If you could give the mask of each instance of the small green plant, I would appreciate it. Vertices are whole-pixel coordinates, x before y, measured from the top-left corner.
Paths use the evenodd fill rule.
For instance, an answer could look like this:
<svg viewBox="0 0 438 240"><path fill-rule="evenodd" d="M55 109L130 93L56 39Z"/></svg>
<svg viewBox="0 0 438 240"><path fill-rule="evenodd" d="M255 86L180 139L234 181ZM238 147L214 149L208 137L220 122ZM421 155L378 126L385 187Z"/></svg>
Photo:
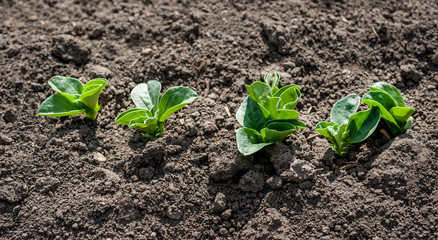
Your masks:
<svg viewBox="0 0 438 240"><path fill-rule="evenodd" d="M387 124L391 133L395 136L397 136L405 132L406 130L411 128L413 123L413 117L411 116L416 110L412 107L407 107L403 98L401 94L398 89L394 86L388 83L382 82L375 82L370 87L371 91L367 93L363 96L362 101L366 104L372 107L379 107L381 114L381 116Z"/></svg>
<svg viewBox="0 0 438 240"><path fill-rule="evenodd" d="M330 141L330 145L334 152L339 156L344 156L349 153L349 148L352 144L361 142L370 136L375 131L380 119L380 109L377 107L373 107L369 110L357 112L360 102L360 98L355 94L351 94L337 101L330 112L330 120L333 122L322 122L318 123L315 130L324 136Z"/></svg>
<svg viewBox="0 0 438 240"><path fill-rule="evenodd" d="M43 116L58 117L82 114L83 113L87 119L95 120L100 107L98 103L98 99L101 93L107 84L107 80L103 78L98 78L90 80L84 85L76 78L60 76L54 76L49 81L49 85L59 94L55 94L46 99L41 105L36 115Z"/></svg>
<svg viewBox="0 0 438 240"><path fill-rule="evenodd" d="M266 146L285 139L295 131L299 129L305 128L305 124L296 119L300 114L294 109L301 96L300 87L294 84L285 86L280 89L278 87L280 76L278 73L274 73L271 80L271 74L267 73L264 78L264 82L257 81L250 85L245 85L248 91L250 96L246 97L240 106L236 114L237 121L244 127L237 130L236 134L236 138L239 152L246 156L254 154Z"/></svg>
<svg viewBox="0 0 438 240"><path fill-rule="evenodd" d="M115 121L118 124L128 125L131 129L138 129L147 133L142 136L149 137L161 137L164 133L164 127L166 119L172 114L186 105L189 104L198 98L198 94L189 88L181 86L170 87L160 98L161 86L160 82L155 80L151 80L146 83L138 84L131 92L131 98L136 106L136 108L130 109L118 115Z"/></svg>

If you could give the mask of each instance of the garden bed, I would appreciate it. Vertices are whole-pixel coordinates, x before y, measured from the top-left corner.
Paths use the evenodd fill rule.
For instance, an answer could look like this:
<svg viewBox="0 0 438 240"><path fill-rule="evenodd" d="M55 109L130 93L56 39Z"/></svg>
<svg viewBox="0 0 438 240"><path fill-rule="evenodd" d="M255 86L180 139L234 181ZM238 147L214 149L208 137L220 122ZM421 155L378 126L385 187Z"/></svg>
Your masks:
<svg viewBox="0 0 438 240"><path fill-rule="evenodd" d="M388 239L438 238L438 129L438 4L434 1L389 1L381 3L370 1L188 1L72 1L0 1L0 96L0 239L215 239L379 238ZM384 81L399 87L408 105L415 108L413 128L398 137L388 139L382 132L387 126L382 122L373 135L363 143L357 144L345 158L335 157L326 139L313 130L318 122L328 120L330 109L337 100L351 93L362 95L368 91L370 83ZM235 117L239 105L247 95L245 85L262 79L265 72L275 71L281 74L281 85L296 84L301 86L302 97L296 108L307 128L296 132L284 142L268 147L271 164L260 163L238 153L234 131L240 127ZM134 106L129 95L133 87L150 79L160 80L164 90L179 85L190 87L200 95L199 99L168 118L163 139L146 139L138 132L113 122L118 114ZM93 77L106 77L109 83L100 97L101 108L96 121L90 121L81 116L55 118L35 116L43 100L54 93L46 83L54 75L78 77L84 83Z"/></svg>

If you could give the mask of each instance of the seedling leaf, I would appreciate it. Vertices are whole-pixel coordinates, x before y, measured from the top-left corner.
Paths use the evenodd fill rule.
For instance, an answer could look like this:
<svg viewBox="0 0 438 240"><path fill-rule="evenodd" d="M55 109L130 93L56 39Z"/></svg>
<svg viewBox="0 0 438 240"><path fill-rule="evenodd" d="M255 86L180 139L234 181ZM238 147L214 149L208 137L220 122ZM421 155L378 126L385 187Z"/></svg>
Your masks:
<svg viewBox="0 0 438 240"><path fill-rule="evenodd" d="M36 115L43 116L57 117L73 115L82 114L84 111L83 107L70 101L69 99L62 95L58 94L54 94L45 100L41 105Z"/></svg>
<svg viewBox="0 0 438 240"><path fill-rule="evenodd" d="M133 101L137 108L140 108L147 109L152 112L154 112L157 110L161 89L161 83L155 80L151 80L146 83L141 83L136 86L131 92L131 97Z"/></svg>
<svg viewBox="0 0 438 240"><path fill-rule="evenodd" d="M360 97L359 97L355 94L351 94L337 101L334 105L330 113L330 117L331 121L335 123L337 125L347 124L350 118L357 110L360 103Z"/></svg>
<svg viewBox="0 0 438 240"><path fill-rule="evenodd" d="M377 107L372 107L370 110L362 111L352 115L347 126L347 135L349 135L349 143L357 143L362 141L369 137L375 130L378 125L380 118L380 109Z"/></svg>
<svg viewBox="0 0 438 240"><path fill-rule="evenodd" d="M275 142L267 142L269 143L260 142L261 138L262 138L260 134L255 130L250 128L246 128L245 127L238 129L236 132L236 139L238 147L239 152L245 156L247 156L251 155L260 150L266 146L267 146L274 143Z"/></svg>
<svg viewBox="0 0 438 240"><path fill-rule="evenodd" d="M156 116L158 117L160 122L164 122L169 116L186 105L189 104L199 97L196 92L195 92L189 88L181 86L177 86L170 88L165 92L161 98L159 105L158 112Z"/></svg>

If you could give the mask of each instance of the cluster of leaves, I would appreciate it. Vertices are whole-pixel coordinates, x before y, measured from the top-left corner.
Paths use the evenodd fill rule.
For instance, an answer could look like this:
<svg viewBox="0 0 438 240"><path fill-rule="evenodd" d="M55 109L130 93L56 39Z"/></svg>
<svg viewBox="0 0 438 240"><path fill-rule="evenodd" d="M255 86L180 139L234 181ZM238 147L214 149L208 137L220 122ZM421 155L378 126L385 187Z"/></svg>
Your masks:
<svg viewBox="0 0 438 240"><path fill-rule="evenodd" d="M36 115L44 116L57 117L84 114L86 118L93 120L96 119L100 106L98 103L98 99L101 93L107 84L107 80L103 78L98 78L90 80L84 86L79 80L75 78L59 76L54 76L49 81L49 85L59 94L55 94L46 99L41 105Z"/></svg>
<svg viewBox="0 0 438 240"><path fill-rule="evenodd" d="M391 84L383 82L377 82L370 85L371 91L363 96L362 101L371 107L369 110L356 113L360 103L360 98L354 94L349 95L335 103L331 111L330 116L331 122L319 122L315 130L324 136L328 139L333 150L338 156L345 156L348 152L351 145L362 141L369 137L375 130L381 118L386 122L391 133L395 136L402 134L408 129L412 127L414 108L405 106L405 102L399 90Z"/></svg>
<svg viewBox="0 0 438 240"><path fill-rule="evenodd" d="M151 80L146 83L138 84L131 92L131 98L136 106L136 108L130 109L118 115L115 121L118 124L128 125L129 128L138 129L147 132L142 136L149 137L163 137L165 121L172 114L186 105L198 98L198 94L189 88L181 86L170 87L160 98L161 86L160 82L153 80Z"/></svg>
<svg viewBox="0 0 438 240"><path fill-rule="evenodd" d="M360 142L366 139L375 131L380 119L380 109L377 107L373 107L369 110L357 112L360 102L360 97L355 94L351 94L336 102L330 113L330 118L331 122L321 122L317 124L315 130L324 136L330 141L330 145L335 153L340 156L344 156L349 152L349 148L352 144Z"/></svg>
<svg viewBox="0 0 438 240"><path fill-rule="evenodd" d="M412 107L407 107L403 98L401 94L398 89L394 86L388 83L382 82L373 83L370 87L371 91L365 94L362 99L363 102L371 107L378 107L381 112L381 116L388 126L391 133L395 136L397 136L405 132L406 130L411 128L413 123L413 117L411 116L416 110Z"/></svg>
<svg viewBox="0 0 438 240"><path fill-rule="evenodd" d="M294 84L285 86L280 89L278 88L280 76L277 72L272 75L267 73L264 78L264 82L257 81L250 85L245 85L248 91L250 96L246 97L240 106L236 114L237 121L244 127L237 130L236 134L236 138L239 152L246 156L250 155L275 142L282 141L289 136L295 131L299 129L305 128L305 124L298 120L299 113L294 109L301 96L300 87Z"/></svg>

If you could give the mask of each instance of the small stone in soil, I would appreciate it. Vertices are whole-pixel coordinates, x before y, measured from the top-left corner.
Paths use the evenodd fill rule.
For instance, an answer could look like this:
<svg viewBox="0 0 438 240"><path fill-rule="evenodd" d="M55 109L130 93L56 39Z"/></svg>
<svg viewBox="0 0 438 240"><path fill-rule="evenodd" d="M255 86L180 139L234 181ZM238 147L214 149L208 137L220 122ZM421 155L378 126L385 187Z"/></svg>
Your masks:
<svg viewBox="0 0 438 240"><path fill-rule="evenodd" d="M179 220L183 215L182 211L177 208L176 206L172 205L173 206L169 206L166 210L166 216L171 219L175 220Z"/></svg>
<svg viewBox="0 0 438 240"><path fill-rule="evenodd" d="M104 162L106 161L106 157L102 154L98 152L94 152L93 155L93 159L98 162Z"/></svg>

